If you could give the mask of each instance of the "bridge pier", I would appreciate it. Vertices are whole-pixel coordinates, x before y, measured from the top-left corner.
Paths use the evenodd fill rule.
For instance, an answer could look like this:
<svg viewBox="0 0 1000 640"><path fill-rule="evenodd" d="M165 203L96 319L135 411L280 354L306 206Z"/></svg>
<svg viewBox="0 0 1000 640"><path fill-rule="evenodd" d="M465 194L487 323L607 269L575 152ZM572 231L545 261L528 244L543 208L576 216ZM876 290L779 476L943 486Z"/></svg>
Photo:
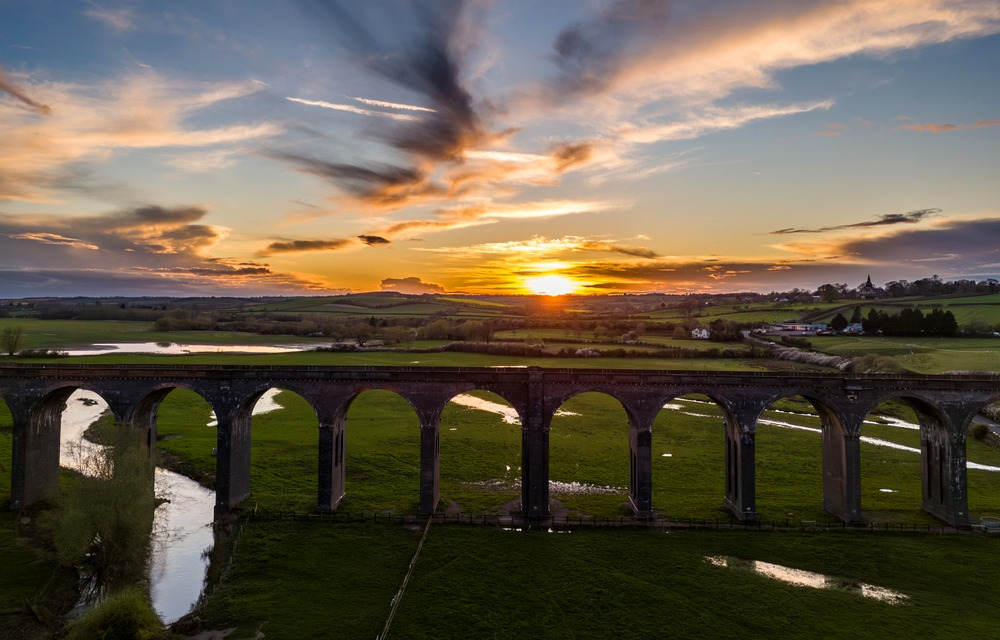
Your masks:
<svg viewBox="0 0 1000 640"><path fill-rule="evenodd" d="M652 517L652 449L651 445L652 435L651 430L635 428L630 425L629 431L630 465L629 504L637 518Z"/></svg>
<svg viewBox="0 0 1000 640"><path fill-rule="evenodd" d="M521 510L523 518L546 518L549 514L549 432L551 417L555 410L547 411L542 371L533 369L528 371L528 409L522 427L522 501Z"/></svg>
<svg viewBox="0 0 1000 640"><path fill-rule="evenodd" d="M70 388L60 390L44 398L25 395L19 395L8 398L8 407L13 417L11 488L10 509L19 509L44 499L54 497L58 492L61 419L66 400L74 389Z"/></svg>
<svg viewBox="0 0 1000 640"><path fill-rule="evenodd" d="M238 411L234 409L226 410L215 407L218 423L216 457L216 495L215 518L218 519L227 514L237 505L250 495L251 408Z"/></svg>
<svg viewBox="0 0 1000 640"><path fill-rule="evenodd" d="M434 513L440 500L440 427L438 419L428 424L422 424L420 431L420 500L418 510L420 514L429 515Z"/></svg>
<svg viewBox="0 0 1000 640"><path fill-rule="evenodd" d="M725 458L726 468L725 478L726 486L725 505L735 517L742 521L752 521L757 519L755 503L755 431L745 431L737 424L731 425L727 419L725 432L726 446Z"/></svg>
<svg viewBox="0 0 1000 640"><path fill-rule="evenodd" d="M860 436L857 432L848 433L838 425L828 423L823 417L822 439L823 503L824 510L845 522L854 522L862 520L861 497L861 483Z"/></svg>
<svg viewBox="0 0 1000 640"><path fill-rule="evenodd" d="M345 419L341 418L329 424L319 424L318 460L318 502L317 509L322 512L331 512L337 508L345 495L344 438L345 432Z"/></svg>

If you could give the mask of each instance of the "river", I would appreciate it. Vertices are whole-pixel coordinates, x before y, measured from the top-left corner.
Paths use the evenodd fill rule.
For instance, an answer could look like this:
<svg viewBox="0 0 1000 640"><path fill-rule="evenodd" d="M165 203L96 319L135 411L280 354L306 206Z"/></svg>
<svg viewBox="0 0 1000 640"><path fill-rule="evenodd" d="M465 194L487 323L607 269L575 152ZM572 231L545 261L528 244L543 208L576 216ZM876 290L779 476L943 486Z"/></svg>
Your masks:
<svg viewBox="0 0 1000 640"><path fill-rule="evenodd" d="M153 607L165 624L170 624L189 612L197 600L203 588L208 562L207 553L213 545L212 523L214 516L215 492L182 475L163 468L156 468L153 490L157 498L167 500L156 509L153 527L149 575ZM99 396L91 392L79 390L70 395L62 416L60 465L85 472L82 460L100 446L83 439L85 430L105 413L107 406ZM282 408L273 401L278 391L271 389L259 400L254 409L254 415Z"/></svg>

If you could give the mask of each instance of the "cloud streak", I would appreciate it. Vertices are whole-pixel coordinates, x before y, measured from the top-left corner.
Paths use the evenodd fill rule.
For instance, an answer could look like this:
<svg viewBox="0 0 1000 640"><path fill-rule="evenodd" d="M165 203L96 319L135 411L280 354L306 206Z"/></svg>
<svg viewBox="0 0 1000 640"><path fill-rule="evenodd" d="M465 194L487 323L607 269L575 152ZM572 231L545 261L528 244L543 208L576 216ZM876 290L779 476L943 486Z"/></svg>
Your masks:
<svg viewBox="0 0 1000 640"><path fill-rule="evenodd" d="M939 214L942 210L938 208L929 208L927 209L916 210L901 214L884 214L875 220L856 223L828 226L813 229L803 228L788 228L771 231L769 235L813 234L848 229L860 229L878 227L884 227L902 224L914 224L929 216Z"/></svg>
<svg viewBox="0 0 1000 640"><path fill-rule="evenodd" d="M31 108L35 111L44 115L49 115L53 112L50 107L35 100L30 97L21 89L10 82L4 72L0 69L0 92L4 92L12 96Z"/></svg>
<svg viewBox="0 0 1000 640"><path fill-rule="evenodd" d="M926 131L934 133L940 133L956 131L981 129L991 127L1000 126L1000 120L981 120L973 124L958 125L950 124L936 124L932 123L918 124L908 124L897 127L897 129L904 130Z"/></svg>

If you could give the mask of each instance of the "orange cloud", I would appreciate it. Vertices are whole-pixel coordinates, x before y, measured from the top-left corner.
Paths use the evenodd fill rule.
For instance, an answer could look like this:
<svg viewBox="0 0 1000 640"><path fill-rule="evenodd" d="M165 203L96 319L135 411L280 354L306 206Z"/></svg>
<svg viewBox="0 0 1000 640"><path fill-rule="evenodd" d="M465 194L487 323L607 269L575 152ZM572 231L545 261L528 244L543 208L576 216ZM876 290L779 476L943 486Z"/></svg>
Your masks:
<svg viewBox="0 0 1000 640"><path fill-rule="evenodd" d="M948 124L936 124L932 123L903 125L896 128L905 130L928 131L934 133L986 128L996 126L1000 126L1000 120L991 120L989 121L981 120L973 124L960 125Z"/></svg>

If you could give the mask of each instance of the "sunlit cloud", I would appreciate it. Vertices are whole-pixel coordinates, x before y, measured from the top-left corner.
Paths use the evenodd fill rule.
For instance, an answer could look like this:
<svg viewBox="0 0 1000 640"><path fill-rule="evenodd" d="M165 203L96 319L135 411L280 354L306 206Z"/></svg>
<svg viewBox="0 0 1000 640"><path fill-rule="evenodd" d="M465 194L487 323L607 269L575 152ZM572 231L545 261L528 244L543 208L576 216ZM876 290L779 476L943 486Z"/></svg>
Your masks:
<svg viewBox="0 0 1000 640"><path fill-rule="evenodd" d="M39 119L16 109L11 103L0 101L0 121L5 122L5 133L0 138L0 200L7 199L44 201L53 199L52 190L60 187L59 180L73 163L85 161L104 163L122 151L170 147L205 148L222 145L237 145L278 135L283 129L274 123L234 124L208 128L191 126L187 121L192 114L219 101L248 95L259 90L259 83L230 83L207 85L169 81L151 73L114 79L95 86L83 86L61 83L34 84L33 88L46 103L53 105L51 117Z"/></svg>
<svg viewBox="0 0 1000 640"><path fill-rule="evenodd" d="M9 234L8 237L17 240L27 240L49 245L62 246L92 250L99 250L98 246L76 239L52 233L41 232L39 233L31 233Z"/></svg>
<svg viewBox="0 0 1000 640"><path fill-rule="evenodd" d="M386 291L392 291L407 294L442 293L446 290L439 284L422 282L420 277L413 276L404 278L386 278L381 281L380 286L381 290Z"/></svg>

